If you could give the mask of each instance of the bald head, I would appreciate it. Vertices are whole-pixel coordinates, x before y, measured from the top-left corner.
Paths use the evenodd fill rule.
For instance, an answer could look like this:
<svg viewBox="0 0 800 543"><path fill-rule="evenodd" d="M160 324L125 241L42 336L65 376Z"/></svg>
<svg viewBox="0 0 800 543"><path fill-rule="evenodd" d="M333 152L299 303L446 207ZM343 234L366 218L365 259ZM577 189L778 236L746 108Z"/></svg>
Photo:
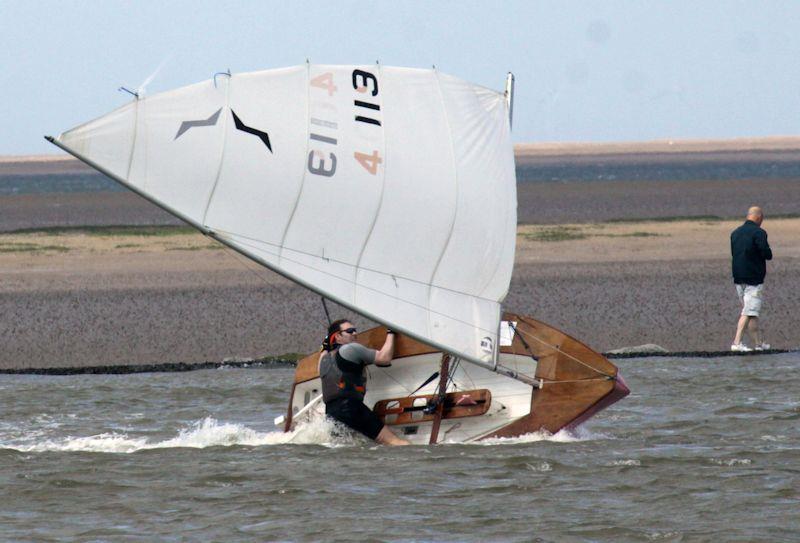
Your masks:
<svg viewBox="0 0 800 543"><path fill-rule="evenodd" d="M757 206L753 206L748 209L747 220L751 220L760 226L763 220L763 213L761 208Z"/></svg>

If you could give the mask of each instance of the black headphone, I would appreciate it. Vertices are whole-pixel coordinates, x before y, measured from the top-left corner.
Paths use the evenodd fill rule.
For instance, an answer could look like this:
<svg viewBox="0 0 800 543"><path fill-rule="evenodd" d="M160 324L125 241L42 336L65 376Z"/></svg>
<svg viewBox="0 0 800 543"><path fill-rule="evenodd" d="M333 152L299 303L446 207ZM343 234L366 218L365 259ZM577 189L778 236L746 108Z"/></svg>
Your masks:
<svg viewBox="0 0 800 543"><path fill-rule="evenodd" d="M336 332L328 335L324 338L322 342L321 347L323 351L330 351L334 349L335 343L333 343L333 337Z"/></svg>

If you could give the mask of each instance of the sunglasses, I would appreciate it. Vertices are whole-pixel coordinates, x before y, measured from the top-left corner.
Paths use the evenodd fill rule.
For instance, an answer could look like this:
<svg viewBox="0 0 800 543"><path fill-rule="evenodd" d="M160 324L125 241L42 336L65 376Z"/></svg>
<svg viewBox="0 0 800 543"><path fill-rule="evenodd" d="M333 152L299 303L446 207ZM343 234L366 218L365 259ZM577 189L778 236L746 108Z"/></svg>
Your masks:
<svg viewBox="0 0 800 543"><path fill-rule="evenodd" d="M348 333L349 334L353 334L357 332L357 330L355 327L351 327L351 328L340 330L340 332Z"/></svg>

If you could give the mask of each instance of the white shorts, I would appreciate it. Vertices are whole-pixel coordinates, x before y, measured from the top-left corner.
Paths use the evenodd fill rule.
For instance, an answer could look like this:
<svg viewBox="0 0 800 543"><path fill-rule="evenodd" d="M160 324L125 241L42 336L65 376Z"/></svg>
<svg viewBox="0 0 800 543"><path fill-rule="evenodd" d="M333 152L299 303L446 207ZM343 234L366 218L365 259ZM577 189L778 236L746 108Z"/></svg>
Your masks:
<svg viewBox="0 0 800 543"><path fill-rule="evenodd" d="M738 295L743 307L740 315L744 316L759 317L762 305L763 284L756 285L740 284L736 284L736 287Z"/></svg>

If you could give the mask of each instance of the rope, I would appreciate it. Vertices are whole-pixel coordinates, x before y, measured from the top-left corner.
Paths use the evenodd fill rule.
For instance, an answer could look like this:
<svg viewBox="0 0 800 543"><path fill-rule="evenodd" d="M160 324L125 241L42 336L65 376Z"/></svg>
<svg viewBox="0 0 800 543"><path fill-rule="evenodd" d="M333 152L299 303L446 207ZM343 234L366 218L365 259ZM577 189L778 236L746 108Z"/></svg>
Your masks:
<svg viewBox="0 0 800 543"><path fill-rule="evenodd" d="M325 297L323 296L321 299L324 311L328 322L328 326L330 327L332 323L332 322L327 306Z"/></svg>
<svg viewBox="0 0 800 543"><path fill-rule="evenodd" d="M412 392L408 394L408 396L412 396L439 376L439 371L436 371L424 382L419 386Z"/></svg>
<svg viewBox="0 0 800 543"><path fill-rule="evenodd" d="M461 359L457 357L455 362L448 372L448 380L445 386L445 392L449 386L453 385L454 389L458 388L454 381L454 377L455 371L458 369Z"/></svg>
<svg viewBox="0 0 800 543"><path fill-rule="evenodd" d="M531 347L529 345L522 335L519 335L520 339L523 345L530 355L533 360L538 363L538 359L532 351ZM516 326L513 322L509 321L508 322L509 327L513 330L515 334L518 332ZM517 355L516 350L514 350L514 354ZM512 341L512 347L513 345L513 339Z"/></svg>
<svg viewBox="0 0 800 543"><path fill-rule="evenodd" d="M614 379L615 377L604 372L582 361L569 353L562 350L558 347L547 342L539 338L532 334L515 328L515 332L519 332L520 334L528 337L544 345L553 349L576 362L585 367L609 379Z"/></svg>
<svg viewBox="0 0 800 543"><path fill-rule="evenodd" d="M543 383L550 385L554 384L573 383L596 381L602 381L607 382L610 378L584 378L586 379L566 380L552 380L542 379Z"/></svg>

